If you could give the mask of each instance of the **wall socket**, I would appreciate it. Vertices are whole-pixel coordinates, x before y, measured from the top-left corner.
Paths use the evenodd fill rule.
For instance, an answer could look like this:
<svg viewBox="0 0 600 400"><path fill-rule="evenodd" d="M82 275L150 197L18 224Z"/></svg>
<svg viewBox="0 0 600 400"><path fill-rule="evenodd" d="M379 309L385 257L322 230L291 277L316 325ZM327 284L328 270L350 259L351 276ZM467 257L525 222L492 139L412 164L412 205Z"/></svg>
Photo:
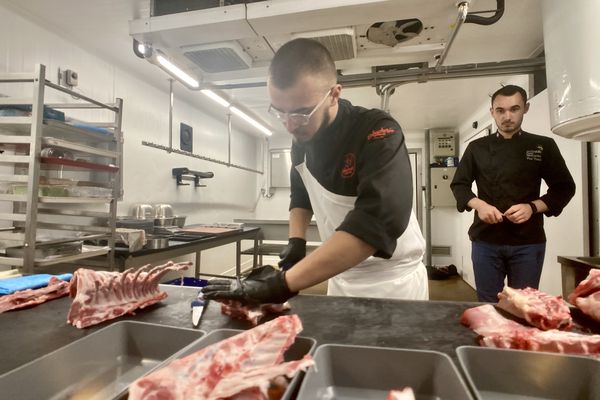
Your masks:
<svg viewBox="0 0 600 400"><path fill-rule="evenodd" d="M70 88L74 87L78 85L78 73L73 70L67 69L62 71L59 67L58 72L58 84L64 86L66 86Z"/></svg>

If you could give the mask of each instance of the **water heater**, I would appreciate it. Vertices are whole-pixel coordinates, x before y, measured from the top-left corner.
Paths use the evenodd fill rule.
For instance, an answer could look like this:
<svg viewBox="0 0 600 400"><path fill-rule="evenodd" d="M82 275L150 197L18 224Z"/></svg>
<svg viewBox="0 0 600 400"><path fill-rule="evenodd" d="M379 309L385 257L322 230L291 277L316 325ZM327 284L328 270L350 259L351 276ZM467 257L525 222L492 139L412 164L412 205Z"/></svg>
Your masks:
<svg viewBox="0 0 600 400"><path fill-rule="evenodd" d="M551 125L552 131L559 136L586 141L600 141L600 54L598 40L600 36L600 0L579 0L575 1L555 0L542 0L543 14L544 46L545 51Z"/></svg>

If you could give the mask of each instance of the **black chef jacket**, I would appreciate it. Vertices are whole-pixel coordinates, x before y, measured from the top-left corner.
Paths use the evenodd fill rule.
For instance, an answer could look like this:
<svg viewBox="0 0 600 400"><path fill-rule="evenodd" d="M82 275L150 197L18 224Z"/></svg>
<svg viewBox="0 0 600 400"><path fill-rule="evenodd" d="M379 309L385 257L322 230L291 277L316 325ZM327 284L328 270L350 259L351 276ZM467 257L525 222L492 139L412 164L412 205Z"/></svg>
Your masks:
<svg viewBox="0 0 600 400"><path fill-rule="evenodd" d="M405 138L399 125L391 116L378 109L370 110L352 105L349 101L340 99L338 112L334 120L329 126L321 128L312 139L304 143L296 143L292 144L291 193L290 210L294 208L312 209L309 197L303 182L295 167L306 160L306 167L313 176L326 190L339 195L357 197L354 208L347 215L337 230L348 232L376 248L375 257L390 258L395 250L397 241L408 225L412 207L412 187L411 168L405 143Z"/></svg>
<svg viewBox="0 0 600 400"><path fill-rule="evenodd" d="M451 185L452 190L457 202L457 208L460 212L472 210L466 204L475 196L494 206L503 213L513 205L540 199L550 208L544 213L548 216L558 216L575 193L575 183L556 144L552 138L533 134L522 131L509 139L505 139L497 133L475 140L469 144L460 162ZM495 244L518 245L541 243L546 241L543 225L543 217L541 213L535 214L525 223L515 224L504 218L503 222L496 224L488 224L481 221L475 211L474 221L469 230L469 236L472 241L477 240ZM548 186L548 192L539 198L542 178ZM477 184L478 197L472 191L471 187L473 180Z"/></svg>

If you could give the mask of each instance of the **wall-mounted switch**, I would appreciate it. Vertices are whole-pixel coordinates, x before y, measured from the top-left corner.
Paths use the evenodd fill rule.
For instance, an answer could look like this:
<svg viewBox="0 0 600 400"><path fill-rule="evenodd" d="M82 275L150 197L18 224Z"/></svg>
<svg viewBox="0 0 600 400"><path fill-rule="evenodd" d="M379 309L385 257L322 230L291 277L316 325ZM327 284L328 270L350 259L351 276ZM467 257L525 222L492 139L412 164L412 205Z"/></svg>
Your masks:
<svg viewBox="0 0 600 400"><path fill-rule="evenodd" d="M66 86L70 88L74 87L78 85L78 73L74 71L69 69L65 70L61 70L59 67L58 72L58 84L64 86Z"/></svg>

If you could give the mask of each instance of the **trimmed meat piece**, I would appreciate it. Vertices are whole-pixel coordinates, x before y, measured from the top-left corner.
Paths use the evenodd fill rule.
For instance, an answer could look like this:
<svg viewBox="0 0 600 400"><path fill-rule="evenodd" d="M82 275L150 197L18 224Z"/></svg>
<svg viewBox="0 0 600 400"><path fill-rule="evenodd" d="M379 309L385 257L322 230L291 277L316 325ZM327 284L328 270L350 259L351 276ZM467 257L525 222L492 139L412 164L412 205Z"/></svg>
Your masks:
<svg viewBox="0 0 600 400"><path fill-rule="evenodd" d="M18 291L8 295L0 296L0 313L11 310L23 308L40 304L50 300L62 297L69 293L70 282L61 280L56 277L51 277L46 287L35 289L29 289Z"/></svg>
<svg viewBox="0 0 600 400"><path fill-rule="evenodd" d="M175 360L165 367L135 381L129 388L129 400L148 399L203 400L238 398L266 399L273 380L282 375L289 377L315 363L309 355L300 360L282 363L284 351L293 344L296 336L302 329L302 325L297 315L283 316L202 349L183 358Z"/></svg>
<svg viewBox="0 0 600 400"><path fill-rule="evenodd" d="M524 326L514 321L504 318L491 304L466 309L461 318L461 323L469 327L481 336L480 345L487 347L493 347L572 354L600 356L600 335L587 335L557 330L542 331L536 328Z"/></svg>
<svg viewBox="0 0 600 400"><path fill-rule="evenodd" d="M230 316L231 318L245 320L250 322L254 326L258 325L259 322L269 314L279 314L291 309L291 308L288 302L281 304L264 304L253 306L243 305L241 302L232 300L222 300L221 303L221 310L222 314Z"/></svg>
<svg viewBox="0 0 600 400"><path fill-rule="evenodd" d="M158 287L159 281L167 272L172 271L186 270L193 263L174 263L170 261L166 264L154 267L147 265L135 270L129 269L121 273L117 272L97 271L81 268L75 271L71 283L70 295L73 299L68 315L67 322L79 328L83 328L116 318L127 313L134 314L134 310L147 307L160 301L167 297L166 292L161 292Z"/></svg>
<svg viewBox="0 0 600 400"><path fill-rule="evenodd" d="M399 390L393 390L389 392L387 398L386 396L386 400L415 400L414 392L413 392L412 388L408 387L403 388L405 389Z"/></svg>
<svg viewBox="0 0 600 400"><path fill-rule="evenodd" d="M585 280L581 281L572 293L568 297L569 302L574 305L587 315L600 323L600 269L591 269Z"/></svg>
<svg viewBox="0 0 600 400"><path fill-rule="evenodd" d="M532 288L519 289L515 289L505 286L502 292L498 294L499 301L497 306L511 314L526 320L529 324L543 330L556 329L569 329L572 325L572 320L569 308L561 296L553 296Z"/></svg>

